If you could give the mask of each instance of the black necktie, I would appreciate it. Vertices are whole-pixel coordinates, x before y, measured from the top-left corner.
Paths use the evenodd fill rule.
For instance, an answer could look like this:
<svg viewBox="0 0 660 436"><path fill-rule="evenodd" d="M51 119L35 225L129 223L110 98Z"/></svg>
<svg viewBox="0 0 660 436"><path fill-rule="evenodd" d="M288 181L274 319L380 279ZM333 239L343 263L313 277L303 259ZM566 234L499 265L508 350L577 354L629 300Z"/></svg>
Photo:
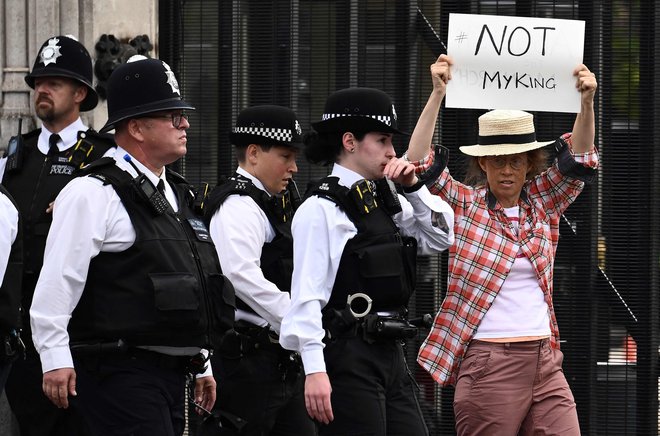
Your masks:
<svg viewBox="0 0 660 436"><path fill-rule="evenodd" d="M160 193L165 197L165 185L163 180L161 179L160 179L157 185L157 188Z"/></svg>
<svg viewBox="0 0 660 436"><path fill-rule="evenodd" d="M50 156L56 155L59 151L57 144L60 140L60 136L57 134L51 134L49 138L49 150L47 155Z"/></svg>

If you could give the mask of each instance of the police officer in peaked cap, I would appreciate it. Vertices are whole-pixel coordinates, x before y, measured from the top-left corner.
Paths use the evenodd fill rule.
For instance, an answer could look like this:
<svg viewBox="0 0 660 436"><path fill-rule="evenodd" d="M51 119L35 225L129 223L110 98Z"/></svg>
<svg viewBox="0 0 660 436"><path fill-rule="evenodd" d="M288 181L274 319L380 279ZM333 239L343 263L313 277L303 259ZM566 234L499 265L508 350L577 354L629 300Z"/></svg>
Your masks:
<svg viewBox="0 0 660 436"><path fill-rule="evenodd" d="M114 70L108 82L108 120L103 130L114 129L117 148L113 154L86 167L86 175L71 182L57 198L43 267L30 312L36 346L42 358L44 394L58 407L67 408L76 398L95 435L108 435L131 431L135 434L172 436L182 434L184 427L184 393L187 386L198 413L212 409L216 395L216 384L206 358L220 335L232 325L234 312L233 289L221 273L215 249L204 223L193 211L194 195L184 178L164 167L186 154L188 117L184 110L193 110L192 106L181 99L178 83L170 67L161 60L135 56Z"/></svg>
<svg viewBox="0 0 660 436"><path fill-rule="evenodd" d="M35 287L42 265L46 239L52 220L51 205L62 188L79 174L82 167L101 157L115 146L111 135L101 135L84 124L80 117L80 112L92 110L97 105L98 97L92 85L93 77L92 61L86 48L73 37L60 35L49 38L40 47L31 70L24 79L33 91L34 110L41 123L41 127L23 135L17 134L6 154L0 161L0 174L3 184L16 201L22 222L22 233L13 247L12 257L20 259L24 265L20 279L5 283L16 294L22 294L22 338L27 348L26 357L15 362L7 383L6 391L10 406L17 418L22 435L67 435L86 434L82 420L75 411L58 409L44 397L41 387L41 366L32 341L28 313Z"/></svg>
<svg viewBox="0 0 660 436"><path fill-rule="evenodd" d="M313 124L315 132L305 138L305 154L312 163L333 164L332 173L309 188L307 198L297 210L292 223L294 262L291 293L292 302L281 324L280 342L285 348L300 352L306 374L305 401L309 415L320 423L319 435L365 434L378 435L428 435L405 360L402 342L416 334L416 328L407 320L407 304L415 286L415 263L417 254L438 253L453 243L453 213L448 204L432 196L422 181L417 178L412 164L396 157L392 141L393 135L401 133L392 101L386 93L373 88L350 88L334 92L327 100L321 121ZM391 188L393 183L401 184L403 195Z"/></svg>
<svg viewBox="0 0 660 436"><path fill-rule="evenodd" d="M234 333L225 337L221 349L212 358L215 373L218 379L218 409L233 413L246 421L240 435L316 435L315 425L306 412L303 393L304 375L298 354L282 348L278 341L282 319L290 305L291 276L293 267L293 244L291 234L291 222L298 197L293 178L297 171L296 157L302 146L302 128L293 110L272 104L248 107L240 112L230 136L236 152L238 166L234 174L215 188L206 204L205 214L210 221L209 229L216 246L223 271L235 286L237 309Z"/></svg>

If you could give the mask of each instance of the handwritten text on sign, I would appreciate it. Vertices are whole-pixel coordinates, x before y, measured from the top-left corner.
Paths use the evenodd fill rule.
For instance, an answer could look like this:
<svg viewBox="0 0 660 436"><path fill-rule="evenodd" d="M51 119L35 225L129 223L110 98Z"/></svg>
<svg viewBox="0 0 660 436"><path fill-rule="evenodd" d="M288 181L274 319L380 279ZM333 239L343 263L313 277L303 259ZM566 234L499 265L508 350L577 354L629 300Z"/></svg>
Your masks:
<svg viewBox="0 0 660 436"><path fill-rule="evenodd" d="M453 57L452 78L447 87L446 107L492 109L512 109L577 113L580 109L580 95L575 87L576 79L571 73L582 62L584 41L584 21L483 15L450 14L447 45L449 56Z"/></svg>

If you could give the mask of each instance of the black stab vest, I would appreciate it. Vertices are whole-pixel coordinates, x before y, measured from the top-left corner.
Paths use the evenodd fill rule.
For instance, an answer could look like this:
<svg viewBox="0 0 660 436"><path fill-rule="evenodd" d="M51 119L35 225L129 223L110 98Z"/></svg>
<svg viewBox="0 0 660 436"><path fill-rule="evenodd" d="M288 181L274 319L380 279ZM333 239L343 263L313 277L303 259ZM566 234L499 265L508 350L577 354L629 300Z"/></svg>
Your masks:
<svg viewBox="0 0 660 436"><path fill-rule="evenodd" d="M29 320L29 311L38 277L42 267L47 235L52 221L52 213L46 213L46 209L68 182L81 174L80 169L71 164L69 159L75 154L76 159L80 156L75 150L76 144L60 152L51 159L40 152L36 144L42 129L37 129L23 135L22 161L20 166L13 170L5 170L2 183L16 201L21 219L22 233L21 245L13 247L13 251L22 246L22 255L23 273L22 280L13 283L22 287L23 328L26 332L24 336L27 347L31 349L32 345ZM78 141L84 136L86 141L93 144L91 151L80 163L80 165L89 163L101 157L109 149L115 146L112 136L98 133L91 130L78 132Z"/></svg>
<svg viewBox="0 0 660 436"><path fill-rule="evenodd" d="M234 174L214 189L206 202L205 215L207 224L218 209L230 195L246 195L253 199L258 206L263 210L276 234L273 240L264 244L260 259L260 266L266 279L276 285L280 291L290 293L293 265L293 242L291 234L291 222L296 204L296 200L290 200L291 196L287 191L283 195L271 196L254 185L251 180L239 174ZM237 298L237 308L257 314L248 304Z"/></svg>
<svg viewBox="0 0 660 436"><path fill-rule="evenodd" d="M0 335L3 335L14 329L22 327L21 313L21 292L22 270L22 232L20 218L19 220L18 234L12 246L5 273L0 290ZM18 210L18 205L6 189L0 184L0 192L4 193L12 202Z"/></svg>
<svg viewBox="0 0 660 436"><path fill-rule="evenodd" d="M308 195L315 195L333 202L346 213L357 228L357 234L346 243L340 262L331 296L326 308L342 309L346 306L348 296L359 292L367 294L372 300L371 312L382 311L398 311L406 307L415 285L416 275L416 239L407 237L402 237L396 224L376 193L375 197L379 206L367 213L361 213L348 188L339 185L337 177L329 176L320 181L308 190Z"/></svg>
<svg viewBox="0 0 660 436"><path fill-rule="evenodd" d="M176 191L180 212L170 211L157 215L139 195L131 175L116 166L113 159L105 158L90 166L87 171L107 184L111 184L119 196L130 218L136 234L135 243L125 251L117 253L102 252L91 261L85 289L72 317L69 328L72 343L88 343L124 340L131 346L146 345L216 347L222 334L232 326L235 307L233 289L221 272L214 245L201 218L195 215L191 207L193 199L190 187L181 176L168 170L166 177Z"/></svg>

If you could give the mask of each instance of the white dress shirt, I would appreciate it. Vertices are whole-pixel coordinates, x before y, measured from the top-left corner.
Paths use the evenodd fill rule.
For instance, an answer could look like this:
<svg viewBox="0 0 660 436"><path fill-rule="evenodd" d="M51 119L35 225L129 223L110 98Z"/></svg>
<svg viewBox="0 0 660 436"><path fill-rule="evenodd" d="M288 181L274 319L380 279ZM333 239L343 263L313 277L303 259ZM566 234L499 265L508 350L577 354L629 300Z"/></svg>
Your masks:
<svg viewBox="0 0 660 436"><path fill-rule="evenodd" d="M0 286L2 285L11 250L11 247L16 238L18 230L18 211L12 202L4 193L0 193Z"/></svg>
<svg viewBox="0 0 660 436"><path fill-rule="evenodd" d="M58 133L60 137L60 139L57 144L59 151L66 150L74 145L77 141L77 136L79 131L87 131L88 127L83 123L80 117L78 119ZM40 134L37 141L37 148L45 157L49 150L49 139L52 133L47 128L42 126ZM6 157L0 158L0 180L2 180L6 165Z"/></svg>
<svg viewBox="0 0 660 436"><path fill-rule="evenodd" d="M238 309L236 313L236 320L244 320L262 326L270 325L275 332L279 332L282 319L290 304L290 295L286 292L282 292L276 285L265 278L260 266L260 260L264 244L272 241L276 234L265 213L249 195L229 195L211 218L209 231L215 245L223 272L233 285L237 296L254 310L258 315ZM269 195L261 182L247 171L239 167L236 172L252 181L255 186Z"/></svg>
<svg viewBox="0 0 660 436"><path fill-rule="evenodd" d="M80 177L72 180L57 196L53 212L53 220L46 242L44 262L36 287L30 313L34 344L40 355L43 372L61 368L74 367L69 347L68 323L84 289L91 259L101 252L123 252L135 243L136 233L129 216L114 188L93 177ZM179 211L175 193L165 179L165 171L158 177L138 161L131 158L132 162L156 187L160 179L165 181L165 196L175 211ZM113 155L117 166L135 177L137 173L125 159L128 153L118 146ZM156 351L179 355L192 355L200 350L195 347L144 347ZM210 364L209 369L201 376L210 375Z"/></svg>
<svg viewBox="0 0 660 436"><path fill-rule="evenodd" d="M300 352L306 374L326 371L323 353L323 340L325 333L323 328L321 311L329 300L346 242L357 234L356 227L346 214L331 201L313 195L299 207L292 222L292 230L294 242L294 269L292 281L291 306L283 319L280 337L280 342L284 348ZM438 197L433 195L424 186L415 192L398 196L403 210L392 217L403 235L414 237L418 242L418 254L429 254L447 249L453 242L453 212L449 205ZM348 188L364 177L336 163L331 174L339 178L339 184ZM449 227L447 233L432 224L432 211L442 214Z"/></svg>

